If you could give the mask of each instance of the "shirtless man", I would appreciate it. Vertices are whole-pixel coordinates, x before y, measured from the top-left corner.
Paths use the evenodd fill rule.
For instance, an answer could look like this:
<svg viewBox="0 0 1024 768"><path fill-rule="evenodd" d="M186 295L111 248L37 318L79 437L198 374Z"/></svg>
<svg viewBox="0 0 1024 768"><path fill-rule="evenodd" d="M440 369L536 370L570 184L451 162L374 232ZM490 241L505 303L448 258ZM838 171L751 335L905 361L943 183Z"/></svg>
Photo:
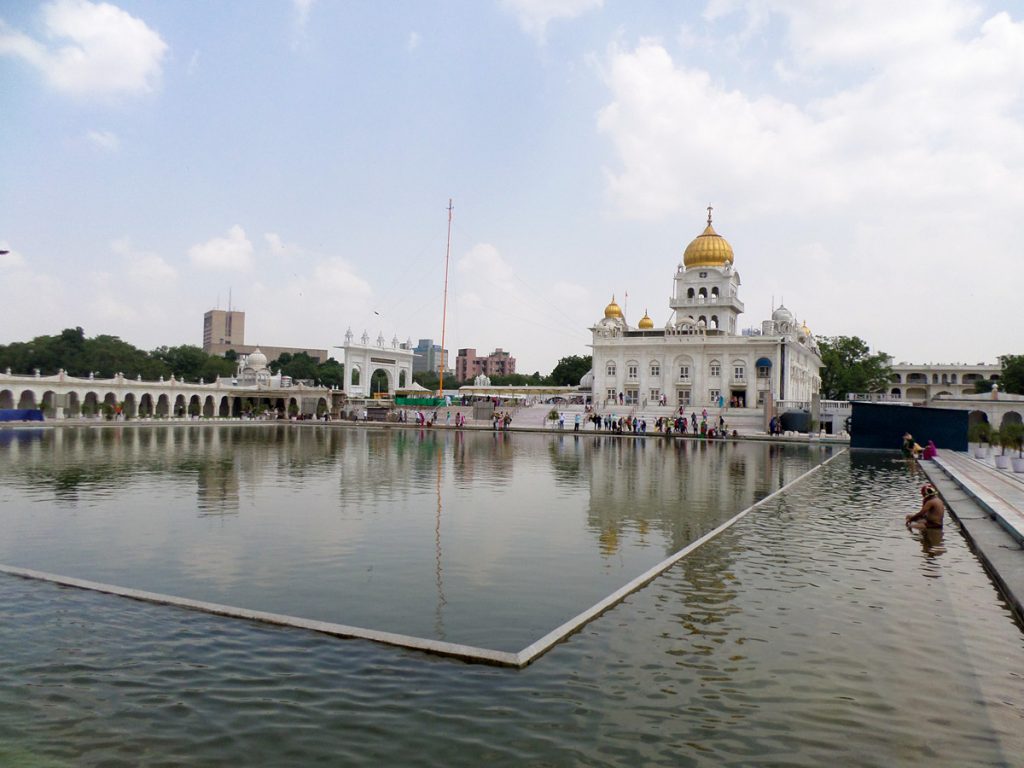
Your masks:
<svg viewBox="0 0 1024 768"><path fill-rule="evenodd" d="M905 522L908 529L920 530L929 529L939 529L943 527L945 508L934 486L929 483L922 486L920 491L923 498L921 509L916 513L907 515Z"/></svg>

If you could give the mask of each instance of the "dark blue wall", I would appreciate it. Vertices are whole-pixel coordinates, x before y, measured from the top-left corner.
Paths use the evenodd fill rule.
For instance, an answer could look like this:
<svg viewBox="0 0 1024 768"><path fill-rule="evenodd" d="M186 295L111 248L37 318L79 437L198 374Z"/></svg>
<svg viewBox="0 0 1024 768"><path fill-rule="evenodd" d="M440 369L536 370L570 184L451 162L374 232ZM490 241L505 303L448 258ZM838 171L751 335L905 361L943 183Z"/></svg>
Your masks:
<svg viewBox="0 0 1024 768"><path fill-rule="evenodd" d="M937 447L961 451L967 451L968 412L950 409L883 404L854 401L852 407L851 447L900 450L902 443L903 433L910 432L918 444L925 446L928 440L934 441Z"/></svg>

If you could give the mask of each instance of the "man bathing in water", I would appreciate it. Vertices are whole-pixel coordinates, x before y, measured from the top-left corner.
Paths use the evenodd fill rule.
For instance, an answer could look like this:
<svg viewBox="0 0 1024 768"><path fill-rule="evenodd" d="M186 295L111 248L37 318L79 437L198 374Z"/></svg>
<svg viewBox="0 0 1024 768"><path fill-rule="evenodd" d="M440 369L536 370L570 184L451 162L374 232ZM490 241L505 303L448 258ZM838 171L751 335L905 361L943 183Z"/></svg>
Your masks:
<svg viewBox="0 0 1024 768"><path fill-rule="evenodd" d="M943 529L945 507L934 486L929 483L922 486L920 491L923 498L921 509L916 513L907 515L905 523L908 529L918 530L933 529Z"/></svg>

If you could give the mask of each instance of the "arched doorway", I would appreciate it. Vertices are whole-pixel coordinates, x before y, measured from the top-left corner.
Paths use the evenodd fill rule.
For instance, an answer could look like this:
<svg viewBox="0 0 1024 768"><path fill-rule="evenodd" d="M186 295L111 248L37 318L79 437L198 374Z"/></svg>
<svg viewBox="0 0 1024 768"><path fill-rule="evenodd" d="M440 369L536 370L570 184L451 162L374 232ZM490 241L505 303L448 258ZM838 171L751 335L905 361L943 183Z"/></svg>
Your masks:
<svg viewBox="0 0 1024 768"><path fill-rule="evenodd" d="M13 393L10 389L5 389L0 392L0 409L10 409L14 408L14 398Z"/></svg>
<svg viewBox="0 0 1024 768"><path fill-rule="evenodd" d="M167 394L161 394L158 399L156 404L155 413L156 417L165 418L169 416L170 409L169 398Z"/></svg>
<svg viewBox="0 0 1024 768"><path fill-rule="evenodd" d="M370 397L376 397L387 396L391 390L389 374L384 370L379 368L372 373L370 380Z"/></svg>
<svg viewBox="0 0 1024 768"><path fill-rule="evenodd" d="M200 397L197 395L192 395L187 408L188 415L193 416L199 416L202 412L202 405Z"/></svg>
<svg viewBox="0 0 1024 768"><path fill-rule="evenodd" d="M968 423L969 428L980 423L988 423L988 417L984 412L977 410L969 412Z"/></svg>
<svg viewBox="0 0 1024 768"><path fill-rule="evenodd" d="M1000 424L1000 429L1013 424L1019 425L1022 424L1022 417L1021 413L1014 411L1009 411L1004 413Z"/></svg>
<svg viewBox="0 0 1024 768"><path fill-rule="evenodd" d="M152 396L148 393L144 393L140 398L139 403L139 416L148 418L153 416L154 412L154 408Z"/></svg>
<svg viewBox="0 0 1024 768"><path fill-rule="evenodd" d="M174 417L183 417L186 413L187 403L184 395L180 394L175 398L174 405Z"/></svg>
<svg viewBox="0 0 1024 768"><path fill-rule="evenodd" d="M138 415L138 402L135 394L130 392L125 395L123 403L123 413L126 418L131 418Z"/></svg>
<svg viewBox="0 0 1024 768"><path fill-rule="evenodd" d="M24 390L20 395L17 408L25 410L33 409L37 408L35 393L31 390Z"/></svg>
<svg viewBox="0 0 1024 768"><path fill-rule="evenodd" d="M100 408L100 403L98 394L93 391L88 391L85 396L82 403L82 416L87 417L92 417L98 415Z"/></svg>
<svg viewBox="0 0 1024 768"><path fill-rule="evenodd" d="M905 398L909 400L922 402L927 400L927 393L926 389L919 387L911 387L906 390Z"/></svg>
<svg viewBox="0 0 1024 768"><path fill-rule="evenodd" d="M202 411L202 415L207 418L212 418L215 414L216 410L216 406L214 398L212 395L208 395L205 399Z"/></svg>

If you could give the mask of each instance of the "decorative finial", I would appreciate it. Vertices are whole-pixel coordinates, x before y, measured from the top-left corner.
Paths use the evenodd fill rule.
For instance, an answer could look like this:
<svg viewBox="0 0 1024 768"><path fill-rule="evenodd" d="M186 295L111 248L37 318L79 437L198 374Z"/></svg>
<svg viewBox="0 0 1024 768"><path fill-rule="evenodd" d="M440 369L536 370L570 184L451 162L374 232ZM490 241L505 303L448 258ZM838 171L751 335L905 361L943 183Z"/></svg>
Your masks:
<svg viewBox="0 0 1024 768"><path fill-rule="evenodd" d="M712 223L712 215L713 207L709 204L707 208L708 213L708 217L707 221L709 227Z"/></svg>

